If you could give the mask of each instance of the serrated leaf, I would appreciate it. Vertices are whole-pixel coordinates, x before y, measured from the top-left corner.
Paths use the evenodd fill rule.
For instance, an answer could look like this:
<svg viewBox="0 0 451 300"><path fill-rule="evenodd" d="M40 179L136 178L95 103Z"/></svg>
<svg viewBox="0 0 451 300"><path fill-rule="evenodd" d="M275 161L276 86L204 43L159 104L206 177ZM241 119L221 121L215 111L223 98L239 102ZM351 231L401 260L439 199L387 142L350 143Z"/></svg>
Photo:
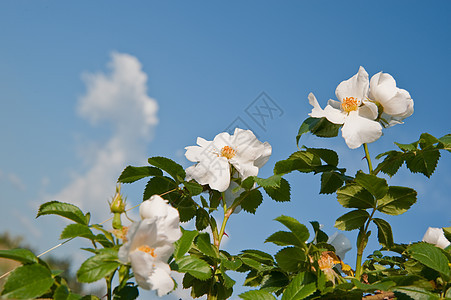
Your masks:
<svg viewBox="0 0 451 300"><path fill-rule="evenodd" d="M0 250L0 257L10 259L21 262L22 263L36 263L38 262L38 258L36 257L34 253L27 249L26 249L16 248L18 249Z"/></svg>
<svg viewBox="0 0 451 300"><path fill-rule="evenodd" d="M421 134L419 141L420 148L423 149L430 148L434 146L432 145L439 143L439 140L433 136L427 133L422 133L424 134Z"/></svg>
<svg viewBox="0 0 451 300"><path fill-rule="evenodd" d="M320 193L323 194L330 194L336 192L338 188L342 186L344 182L342 174L335 172L323 172L321 175L321 184Z"/></svg>
<svg viewBox="0 0 451 300"><path fill-rule="evenodd" d="M386 195L381 199L377 200L377 209L382 212L386 214L393 215L398 215L403 213L407 211L416 201L417 192L411 188L395 186L390 186L388 191Z"/></svg>
<svg viewBox="0 0 451 300"><path fill-rule="evenodd" d="M434 172L440 157L440 153L439 150L424 150L422 151L418 151L413 155L406 158L406 164L410 171L414 173L421 173L429 178Z"/></svg>
<svg viewBox="0 0 451 300"><path fill-rule="evenodd" d="M395 143L402 151L406 152L410 151L414 151L418 149L418 141L408 144L403 144L395 142Z"/></svg>
<svg viewBox="0 0 451 300"><path fill-rule="evenodd" d="M281 176L283 175L277 174L279 175L274 175L269 177L265 179L259 178L255 176L253 178L256 183L260 186L264 188L276 188L280 186L281 180Z"/></svg>
<svg viewBox="0 0 451 300"><path fill-rule="evenodd" d="M291 230L291 231L298 239L301 243L305 243L308 240L309 236L309 232L306 226L300 223L300 222L293 218L288 216L287 216L282 215L276 218L275 219L275 220L281 223Z"/></svg>
<svg viewBox="0 0 451 300"><path fill-rule="evenodd" d="M451 242L451 227L446 227L442 228L442 229L447 240Z"/></svg>
<svg viewBox="0 0 451 300"><path fill-rule="evenodd" d="M374 198L371 193L361 186L356 184L349 184L337 190L337 199L340 204L344 207L349 208L355 208L366 209L375 207L376 203Z"/></svg>
<svg viewBox="0 0 451 300"><path fill-rule="evenodd" d="M137 298L138 298L139 294L138 286L131 286L127 285L118 290L119 286L114 289L113 294L113 300L133 300Z"/></svg>
<svg viewBox="0 0 451 300"><path fill-rule="evenodd" d="M269 254L259 250L251 249L245 249L247 250L243 250L241 256L244 257L249 257L257 261L267 265L273 265L274 259L273 261L273 257Z"/></svg>
<svg viewBox="0 0 451 300"><path fill-rule="evenodd" d="M195 241L195 243L200 251L204 254L210 257L217 258L219 258L219 253L217 252L217 248L214 247L211 243L210 239L210 235L207 233L199 233Z"/></svg>
<svg viewBox="0 0 451 300"><path fill-rule="evenodd" d="M302 267L305 262L306 258L305 252L301 249L296 247L287 247L282 249L276 253L275 258L279 267L283 270L287 272L294 272L298 271Z"/></svg>
<svg viewBox="0 0 451 300"><path fill-rule="evenodd" d="M328 236L325 232L320 229L320 224L316 221L312 221L310 222L314 230L316 238L316 241L317 243L326 242L328 241Z"/></svg>
<svg viewBox="0 0 451 300"><path fill-rule="evenodd" d="M389 249L394 245L393 236L392 230L390 224L386 221L382 219L378 218L373 218L372 220L376 225L378 228L378 239L379 243L388 249Z"/></svg>
<svg viewBox="0 0 451 300"><path fill-rule="evenodd" d="M392 281L388 281L378 282L372 284L368 284L362 283L356 279L352 279L353 284L359 289L363 290L364 291L369 291L380 290L384 291L388 290L394 286L396 286L396 283Z"/></svg>
<svg viewBox="0 0 451 300"><path fill-rule="evenodd" d="M242 265L242 261L238 258L234 258L230 257L231 258L221 258L221 266L222 264L224 268L228 270L236 270Z"/></svg>
<svg viewBox="0 0 451 300"><path fill-rule="evenodd" d="M278 161L275 165L274 170L274 174L284 174L289 173L296 170L302 172L306 172L306 173L314 171L315 167L321 166L321 160L315 155L306 151L297 151L292 154L287 160Z"/></svg>
<svg viewBox="0 0 451 300"><path fill-rule="evenodd" d="M276 300L276 298L270 293L265 291L259 290L252 290L248 291L239 295L240 298L246 300Z"/></svg>
<svg viewBox="0 0 451 300"><path fill-rule="evenodd" d="M97 238L96 237L92 232L88 226L83 224L68 224L63 231L60 236L60 239L67 239L71 238L80 237L86 238L91 240L95 240Z"/></svg>
<svg viewBox="0 0 451 300"><path fill-rule="evenodd" d="M89 258L84 262L82 264L80 268L77 272L77 278L79 282L89 283L94 282L103 278L108 275L120 266L120 263L116 260L118 260L117 253L113 251L103 251L96 255Z"/></svg>
<svg viewBox="0 0 451 300"><path fill-rule="evenodd" d="M328 164L336 167L338 165L339 159L338 154L334 151L329 149L317 148L306 148L307 150L308 151L314 154L319 157L325 162Z"/></svg>
<svg viewBox="0 0 451 300"><path fill-rule="evenodd" d="M404 294L408 296L412 299L419 300L439 300L440 296L436 294L434 294L428 291L423 288L414 286L408 286L406 287L396 287L396 288L392 290L395 292L395 296L399 297L398 293L400 293Z"/></svg>
<svg viewBox="0 0 451 300"><path fill-rule="evenodd" d="M184 182L183 184L187 190L188 190L191 196L195 196L200 194L201 192L202 194L203 189L202 185L194 181L189 181L191 182Z"/></svg>
<svg viewBox="0 0 451 300"><path fill-rule="evenodd" d="M278 187L265 187L264 189L267 194L274 200L278 202L283 202L290 201L291 197L290 188L291 190L290 185L286 179L282 178L281 177L280 186Z"/></svg>
<svg viewBox="0 0 451 300"><path fill-rule="evenodd" d="M208 212L204 209L202 208L198 208L196 212L196 223L195 221L196 229L199 231L201 231L208 227L209 223L209 216Z"/></svg>
<svg viewBox="0 0 451 300"><path fill-rule="evenodd" d="M255 214L256 210L261 203L262 203L263 199L262 195L260 191L256 189L247 192L243 192L238 198L242 199L241 206L245 211L250 213Z"/></svg>
<svg viewBox="0 0 451 300"><path fill-rule="evenodd" d="M233 286L236 282L236 281L229 277L225 272L225 270L222 270L221 273L222 279L223 277L224 286L227 288L232 288Z"/></svg>
<svg viewBox="0 0 451 300"><path fill-rule="evenodd" d="M334 137L338 135L338 132L341 125L334 124L330 122L325 118L315 118L309 117L304 121L299 130L296 139L296 144L299 144L299 140L302 135L308 132L310 132L315 135L321 137Z"/></svg>
<svg viewBox="0 0 451 300"><path fill-rule="evenodd" d="M450 276L450 268L448 264L448 260L446 256L442 252L440 249L433 245L426 243L423 242L411 245L407 249L407 250L413 258L428 267L437 271L446 277L445 280L448 280Z"/></svg>
<svg viewBox="0 0 451 300"><path fill-rule="evenodd" d="M278 231L269 236L265 241L265 243L270 242L280 246L287 246L291 245L295 246L302 247L304 246L302 241L299 240L292 232L282 231Z"/></svg>
<svg viewBox="0 0 451 300"><path fill-rule="evenodd" d="M192 256L185 256L175 260L177 268L175 270L182 273L188 273L194 277L200 280L206 280L211 277L211 269L209 264L203 260L199 258Z"/></svg>
<svg viewBox="0 0 451 300"><path fill-rule="evenodd" d="M77 223L82 224L88 225L86 218L82 211L78 207L74 205L69 203L65 203L57 201L51 201L45 203L41 205L38 212L37 217L44 215L55 214L69 219Z"/></svg>
<svg viewBox="0 0 451 300"><path fill-rule="evenodd" d="M375 170L378 171L380 171L390 176L391 177L397 173L397 172L404 162L404 154L400 152L396 151L390 151L377 156L376 158L379 158L385 155L387 155L383 162L379 163Z"/></svg>
<svg viewBox="0 0 451 300"><path fill-rule="evenodd" d="M147 200L148 199L153 195L159 195L167 192L176 188L177 188L177 183L170 178L165 176L155 176L150 179L146 185L143 195L143 200Z"/></svg>
<svg viewBox="0 0 451 300"><path fill-rule="evenodd" d="M284 300L294 300L303 299L313 294L316 290L316 284L314 276L310 273L302 272L295 276L287 287L281 299Z"/></svg>
<svg viewBox="0 0 451 300"><path fill-rule="evenodd" d="M347 213L336 220L334 227L335 227L340 230L348 231L353 230L359 228L364 225L364 224L369 217L369 213L367 211L358 209Z"/></svg>
<svg viewBox="0 0 451 300"><path fill-rule="evenodd" d="M39 264L27 264L19 267L12 271L4 285L2 293L2 298L9 299L24 299L37 298L46 292L53 284L54 280L49 269Z"/></svg>
<svg viewBox="0 0 451 300"><path fill-rule="evenodd" d="M131 183L137 181L146 177L155 176L162 176L163 172L159 169L154 167L146 166L141 167L127 166L122 172L118 179L118 182L125 183Z"/></svg>
<svg viewBox="0 0 451 300"><path fill-rule="evenodd" d="M265 280L263 285L261 286L261 290L264 290L270 292L275 292L287 286L290 282L289 277L285 274L279 271L273 271L275 272L271 272Z"/></svg>
<svg viewBox="0 0 451 300"><path fill-rule="evenodd" d="M198 234L199 233L195 230L191 231L187 230L184 230L182 236L179 240L175 242L175 247L173 255L175 259L178 259L184 256L184 254L188 252L194 240L194 239Z"/></svg>
<svg viewBox="0 0 451 300"><path fill-rule="evenodd" d="M363 187L369 192L377 199L379 199L385 196L388 191L388 185L385 179L377 177L377 176L370 174L366 174L362 172L358 172L355 177L355 181L361 186Z"/></svg>
<svg viewBox="0 0 451 300"><path fill-rule="evenodd" d="M182 181L184 180L186 176L185 171L182 166L170 159L165 157L152 157L148 159L149 164L150 164L167 172L172 178L178 182Z"/></svg>
<svg viewBox="0 0 451 300"><path fill-rule="evenodd" d="M67 300L68 297L70 293L66 285L60 285L60 286L56 288L54 293L53 294L53 300Z"/></svg>

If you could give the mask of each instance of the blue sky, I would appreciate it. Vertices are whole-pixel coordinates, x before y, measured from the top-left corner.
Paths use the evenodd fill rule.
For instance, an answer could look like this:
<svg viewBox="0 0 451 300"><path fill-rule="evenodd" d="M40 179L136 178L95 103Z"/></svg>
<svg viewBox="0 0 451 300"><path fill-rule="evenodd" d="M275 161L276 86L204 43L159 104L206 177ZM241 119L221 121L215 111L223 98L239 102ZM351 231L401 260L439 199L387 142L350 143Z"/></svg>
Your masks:
<svg viewBox="0 0 451 300"><path fill-rule="evenodd" d="M392 74L400 87L409 91L415 103L415 113L402 124L385 130L382 138L369 146L372 156L394 148L393 142L408 143L417 140L422 131L440 137L450 132L449 115L451 108L449 93L451 61L451 21L448 16L451 6L450 1L380 1L373 3L357 1L264 1L190 2L136 1L132 5L117 1L79 1L75 3L48 1L13 1L0 3L0 88L2 140L0 167L1 230L25 236L28 242L43 251L59 242L57 237L65 224L54 217L34 218L38 204L52 200L78 203L87 211L94 211L94 221L100 222L108 216L106 202L114 194L114 180L127 164L144 165L149 156L167 156L188 167L189 163L183 156L185 146L194 145L198 135L210 140L239 118L263 141L268 141L273 147L273 155L259 175L270 176L275 162L296 151L295 138L298 128L311 109L307 99L308 92L314 92L323 107L334 94L336 86L356 73L361 64L372 75L380 71ZM232 254L246 248L262 249L274 254L278 248L263 243L264 239L280 227L273 219L282 214L290 215L305 223L317 219L331 235L335 219L345 212L333 196L319 195L319 176L294 174L287 177L292 185L292 202L279 205L267 198L254 216L243 212L231 218L226 247ZM451 161L448 153L443 153L436 172L430 179L403 170L388 181L390 185L410 186L418 190L418 201L407 214L391 218L395 241L406 242L420 240L428 226L442 227L451 225L450 208ZM328 147L340 153L340 166L347 168L350 176L360 169L366 170L362 149L349 150L341 137L326 140L306 135L300 143L312 147ZM263 91L281 110L261 128L245 111ZM139 203L144 183L123 187L131 205ZM67 245L55 251L57 255L72 255L74 248ZM127 92L130 87L141 92L130 96ZM347 233L348 237L355 241L354 233ZM117 92L118 85L126 90ZM369 247L377 247L375 240Z"/></svg>

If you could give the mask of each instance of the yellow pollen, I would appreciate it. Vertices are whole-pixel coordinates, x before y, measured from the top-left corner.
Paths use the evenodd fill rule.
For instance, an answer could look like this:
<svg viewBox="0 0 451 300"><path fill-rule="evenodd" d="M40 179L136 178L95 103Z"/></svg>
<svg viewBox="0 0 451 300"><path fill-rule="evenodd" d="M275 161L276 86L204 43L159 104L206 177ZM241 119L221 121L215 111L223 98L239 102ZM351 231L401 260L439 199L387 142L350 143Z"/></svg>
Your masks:
<svg viewBox="0 0 451 300"><path fill-rule="evenodd" d="M347 112L356 111L358 108L359 104L357 99L353 97L347 97L343 99L342 102L341 106L343 110Z"/></svg>
<svg viewBox="0 0 451 300"><path fill-rule="evenodd" d="M229 159L233 158L236 154L235 150L229 146L222 147L220 155L223 157L227 157L225 158Z"/></svg>
<svg viewBox="0 0 451 300"><path fill-rule="evenodd" d="M155 249L150 247L146 245L145 245L138 247L137 250L150 254L151 256L155 258L156 256L156 254L154 252Z"/></svg>

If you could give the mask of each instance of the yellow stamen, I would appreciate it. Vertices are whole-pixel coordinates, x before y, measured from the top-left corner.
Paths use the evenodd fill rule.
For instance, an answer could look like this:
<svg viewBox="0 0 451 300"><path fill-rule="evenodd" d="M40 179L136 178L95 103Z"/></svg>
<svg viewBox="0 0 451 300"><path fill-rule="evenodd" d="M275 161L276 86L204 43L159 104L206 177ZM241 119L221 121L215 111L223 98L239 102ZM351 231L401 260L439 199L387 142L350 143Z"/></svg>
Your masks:
<svg viewBox="0 0 451 300"><path fill-rule="evenodd" d="M341 106L344 111L348 113L352 111L356 111L357 110L359 105L359 101L356 98L352 97L347 97L343 99L342 102Z"/></svg>
<svg viewBox="0 0 451 300"><path fill-rule="evenodd" d="M330 251L325 251L321 254L321 258L318 260L318 264L321 270L332 269L336 264L340 263L340 259L334 253Z"/></svg>
<svg viewBox="0 0 451 300"><path fill-rule="evenodd" d="M155 249L150 247L147 245L143 245L139 247L138 246L137 250L140 251L150 254L151 256L155 258L156 256L156 254L154 252Z"/></svg>
<svg viewBox="0 0 451 300"><path fill-rule="evenodd" d="M221 149L221 151L220 156L225 157L228 159L230 159L234 157L236 155L236 151L232 148L230 146L226 146Z"/></svg>

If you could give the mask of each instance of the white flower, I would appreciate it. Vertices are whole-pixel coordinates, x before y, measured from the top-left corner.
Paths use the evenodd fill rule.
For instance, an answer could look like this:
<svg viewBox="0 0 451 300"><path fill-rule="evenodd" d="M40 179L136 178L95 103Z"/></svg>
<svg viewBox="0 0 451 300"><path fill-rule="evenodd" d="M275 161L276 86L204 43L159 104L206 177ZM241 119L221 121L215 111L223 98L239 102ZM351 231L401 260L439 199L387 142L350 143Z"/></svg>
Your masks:
<svg viewBox="0 0 451 300"><path fill-rule="evenodd" d="M398 124L403 123L402 120L413 114L413 108L414 104L409 93L403 89L397 88L395 79L389 74L380 72L373 76L370 81L370 85L369 96L370 100L380 105L383 110L380 117L383 122L389 127Z"/></svg>
<svg viewBox="0 0 451 300"><path fill-rule="evenodd" d="M180 221L179 216L179 212L175 208L168 204L169 203L158 195L153 195L150 199L143 201L140 206L139 211L141 219L150 219L154 218L159 230L162 234L166 235L167 241L172 243L176 241L181 237L181 233L179 225Z"/></svg>
<svg viewBox="0 0 451 300"><path fill-rule="evenodd" d="M153 196L148 200L144 201L140 208L140 214L143 219L133 224L128 231L127 236L127 241L120 247L118 255L120 260L123 264L130 263L137 283L141 288L153 290L157 291L158 296L162 296L170 292L174 287L174 282L170 275L170 268L167 263L174 250L173 243L181 237L181 231L179 227L179 215L177 210L173 208L164 200L158 196Z"/></svg>
<svg viewBox="0 0 451 300"><path fill-rule="evenodd" d="M441 228L437 228L429 227L426 232L422 240L424 242L428 242L426 243L432 244L440 248L444 249L450 245L451 244L445 236L443 231Z"/></svg>
<svg viewBox="0 0 451 300"><path fill-rule="evenodd" d="M337 87L336 92L337 98L341 101L330 100L324 110L319 105L315 96L311 92L309 95L309 102L313 107L312 111L309 115L315 118L325 117L331 122L335 124L343 124L341 131L344 139L349 148L354 149L359 147L364 143L370 143L376 141L382 134L382 126L376 120L378 113L377 105L367 100L368 96L369 84L368 74L363 67L360 67L358 73L349 79L340 83Z"/></svg>
<svg viewBox="0 0 451 300"><path fill-rule="evenodd" d="M207 184L213 189L223 192L229 187L231 175L231 165L235 168L241 178L244 179L250 176L256 176L260 168L267 162L272 151L271 147L268 142L263 143L259 141L251 131L236 128L234 134L230 135L226 132L218 134L212 142L199 137L197 141L198 146L187 146L185 155L187 159L197 164L186 169L187 181L193 179L203 185Z"/></svg>
<svg viewBox="0 0 451 300"><path fill-rule="evenodd" d="M330 236L327 242L333 246L334 246L335 250L336 250L335 253L343 260L344 260L346 252L347 252L352 249L352 247L350 241L345 235L341 233L336 232L331 236Z"/></svg>

